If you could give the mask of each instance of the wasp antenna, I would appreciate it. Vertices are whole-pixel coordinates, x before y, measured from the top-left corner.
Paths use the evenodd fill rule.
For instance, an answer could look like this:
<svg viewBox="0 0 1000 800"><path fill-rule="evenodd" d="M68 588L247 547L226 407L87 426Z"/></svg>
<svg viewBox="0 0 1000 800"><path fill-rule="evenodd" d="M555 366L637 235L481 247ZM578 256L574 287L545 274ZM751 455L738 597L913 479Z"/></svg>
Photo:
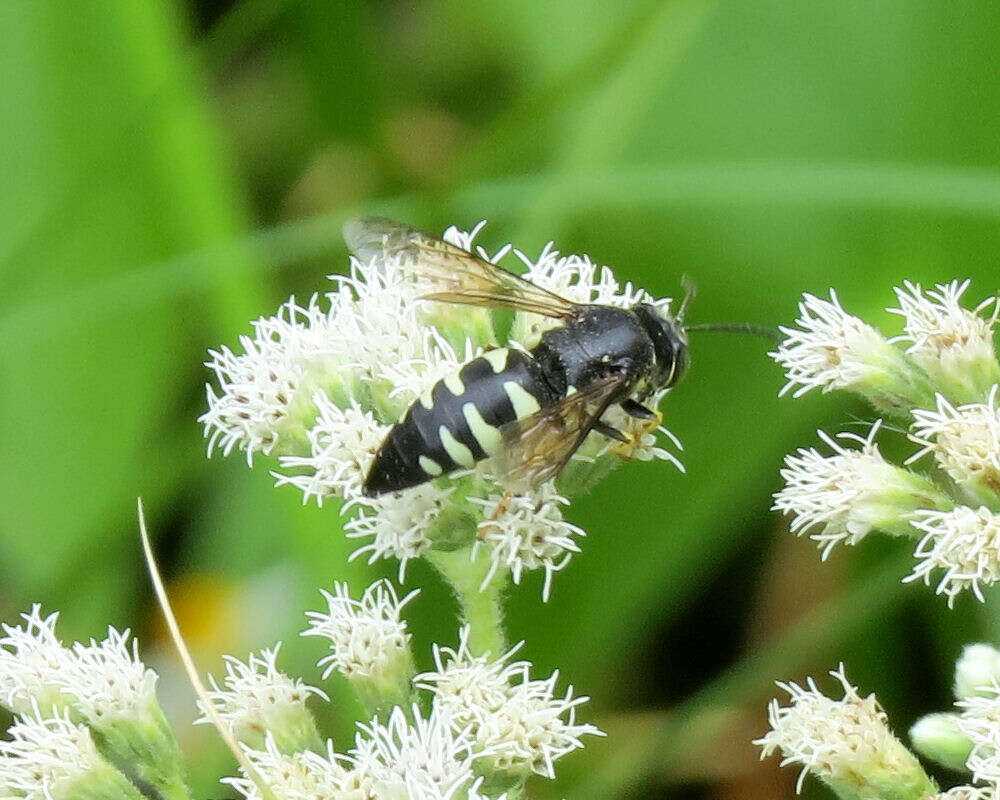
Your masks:
<svg viewBox="0 0 1000 800"><path fill-rule="evenodd" d="M779 344L784 339L777 329L746 323L703 323L684 326L685 332L698 331L733 333L765 337Z"/></svg>

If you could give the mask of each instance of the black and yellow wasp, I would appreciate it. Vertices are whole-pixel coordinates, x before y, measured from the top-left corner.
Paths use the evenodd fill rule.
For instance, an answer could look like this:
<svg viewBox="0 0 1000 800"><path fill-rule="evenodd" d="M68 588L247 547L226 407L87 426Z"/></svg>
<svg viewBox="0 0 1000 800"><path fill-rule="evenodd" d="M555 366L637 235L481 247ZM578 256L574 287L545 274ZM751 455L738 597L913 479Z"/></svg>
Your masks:
<svg viewBox="0 0 1000 800"><path fill-rule="evenodd" d="M547 316L563 323L544 332L538 344L530 351L501 347L484 352L426 391L387 434L366 477L363 490L368 497L409 488L490 457L496 460L498 479L511 491L522 492L557 475L591 431L625 442L625 435L600 419L614 403L631 416L648 421L658 417L641 403L656 390L672 386L684 373L688 360L685 328L655 306L640 302L628 310L607 305L574 303L443 240L403 224L375 217L350 220L343 229L349 248L364 262L378 256L400 260L430 291L422 297L429 300L517 310Z"/></svg>

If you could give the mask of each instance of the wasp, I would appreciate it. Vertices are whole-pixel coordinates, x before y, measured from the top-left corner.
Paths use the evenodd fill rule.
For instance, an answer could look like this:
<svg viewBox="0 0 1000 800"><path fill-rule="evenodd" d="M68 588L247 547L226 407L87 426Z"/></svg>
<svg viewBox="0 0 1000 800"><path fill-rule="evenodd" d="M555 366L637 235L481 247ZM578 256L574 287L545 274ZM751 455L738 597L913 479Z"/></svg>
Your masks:
<svg viewBox="0 0 1000 800"><path fill-rule="evenodd" d="M349 248L364 261L380 255L401 260L429 290L422 299L528 312L558 320L560 324L545 331L531 351L504 346L486 351L428 389L388 432L366 477L363 490L368 497L403 490L493 457L498 479L509 491L522 492L557 476L592 431L625 443L627 436L600 419L614 403L634 419L653 420L658 416L642 402L656 391L675 385L688 366L688 340L680 319L651 304L641 302L628 309L599 304L576 304L442 239L403 224L377 217L350 220L343 229Z"/></svg>

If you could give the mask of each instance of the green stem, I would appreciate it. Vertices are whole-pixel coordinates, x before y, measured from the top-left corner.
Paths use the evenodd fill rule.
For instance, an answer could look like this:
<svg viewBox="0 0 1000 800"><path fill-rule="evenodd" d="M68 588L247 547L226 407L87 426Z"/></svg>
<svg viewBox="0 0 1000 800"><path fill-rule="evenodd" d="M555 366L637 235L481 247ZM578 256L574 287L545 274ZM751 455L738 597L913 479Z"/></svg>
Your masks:
<svg viewBox="0 0 1000 800"><path fill-rule="evenodd" d="M448 581L454 591L459 604L462 623L470 626L469 646L474 655L483 655L488 652L495 658L506 652L506 638L503 626L501 596L509 576L505 569L498 570L485 586L483 585L491 566L489 556L481 551L474 560L471 547L465 547L450 551L430 551L428 559Z"/></svg>

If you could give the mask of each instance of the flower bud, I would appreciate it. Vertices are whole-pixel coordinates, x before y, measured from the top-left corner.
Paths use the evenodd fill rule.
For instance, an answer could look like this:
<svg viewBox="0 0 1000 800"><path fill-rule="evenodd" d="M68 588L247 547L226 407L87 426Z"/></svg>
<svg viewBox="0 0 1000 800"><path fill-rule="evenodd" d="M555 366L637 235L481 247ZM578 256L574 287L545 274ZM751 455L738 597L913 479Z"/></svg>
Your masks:
<svg viewBox="0 0 1000 800"><path fill-rule="evenodd" d="M964 647L955 667L954 690L956 698L960 700L976 696L993 696L992 688L1000 683L1000 650L986 644L972 644Z"/></svg>
<svg viewBox="0 0 1000 800"><path fill-rule="evenodd" d="M921 717L909 730L910 739L918 753L950 769L957 771L965 771L967 760L972 750L972 743L968 737L963 734L958 725L958 714L936 713Z"/></svg>

